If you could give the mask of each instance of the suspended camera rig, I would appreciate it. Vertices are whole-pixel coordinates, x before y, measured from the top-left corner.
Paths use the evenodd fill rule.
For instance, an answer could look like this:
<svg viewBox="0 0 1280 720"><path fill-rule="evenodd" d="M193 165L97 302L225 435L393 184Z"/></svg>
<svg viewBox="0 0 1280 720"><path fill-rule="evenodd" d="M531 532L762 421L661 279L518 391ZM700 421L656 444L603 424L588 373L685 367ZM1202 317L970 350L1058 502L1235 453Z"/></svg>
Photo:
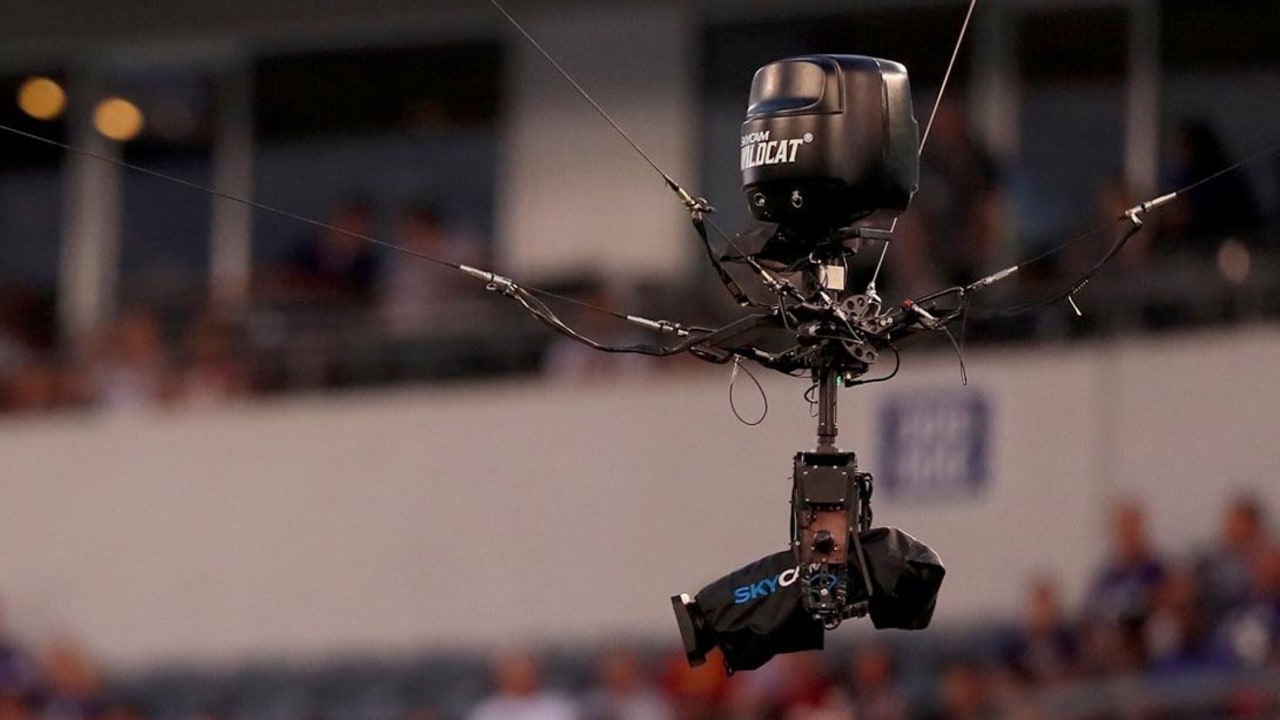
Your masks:
<svg viewBox="0 0 1280 720"><path fill-rule="evenodd" d="M705 199L696 198L659 170L667 186L682 201L722 284L740 306L753 312L718 329L688 327L676 322L616 314L647 329L683 338L679 344L612 346L585 337L566 324L530 290L501 275L467 266L456 267L519 303L555 331L598 350L668 356L687 352L712 363L751 361L768 369L811 380L816 391L816 445L794 455L790 544L796 557L806 610L827 629L868 612L865 600L872 588L857 537L871 526L872 475L858 469L856 454L838 448L837 392L841 388L888 380L898 372L898 340L929 331L950 335L949 324L971 313L969 300L975 293L1017 273L1023 262L975 281L887 307L875 289L876 272L863 292L850 289L851 269L861 250L879 245L881 263L893 233L881 221L905 210L916 189L920 148L905 67L894 62L861 56L815 55L780 60L760 68L755 77L742 138L743 191L757 224L732 239L709 219L713 209ZM1121 219L1128 227L1096 265L1059 292L1033 303L984 315L1016 314L1070 298L1142 228L1140 216L1176 197L1175 192L1131 208ZM755 298L740 285L727 267L744 267L769 294L767 302ZM887 351L894 354L894 370L868 380L869 370ZM715 251L708 229L723 237L728 253ZM1097 234L1108 226L1075 238L1072 243Z"/></svg>
<svg viewBox="0 0 1280 720"><path fill-rule="evenodd" d="M1055 253L1113 228L1108 224L1075 237L1041 255L974 281L888 307L877 294L875 283L895 226L883 222L905 211L917 187L919 158L930 130L919 139L905 67L890 61L851 55L813 55L784 59L762 67L754 77L741 143L743 186L748 206L759 224L735 239L713 224L709 202L693 196L662 170L519 23L497 0L488 0L651 167L686 208L722 283L740 305L754 312L715 330L588 307L681 341L672 345L611 345L586 337L563 321L541 298L560 296L523 286L500 274L438 258L105 155L0 124L0 131L374 244L469 275L515 301L556 332L600 351L665 356L688 353L713 363L752 361L766 368L811 379L816 390L816 447L794 455L791 541L804 591L804 609L827 628L867 612L866 601L851 602L851 583L864 584L868 595L872 586L857 538L871 525L872 475L858 470L856 456L837 447L837 389L887 380L898 372L898 341L921 332L947 333L958 318L1014 316L1067 300L1078 311L1072 297L1142 229L1142 216L1193 189L1278 151L1277 143L1183 188L1129 208L1117 221L1125 227L1097 263L1060 290L1032 302L994 310L970 307L972 295ZM861 250L880 243L880 259L864 292L850 290L851 266ZM764 303L745 292L725 265L745 266L770 295ZM930 125L945 90L976 4L971 0L930 117ZM871 379L864 377L886 351L894 353L894 371ZM728 255L714 250L708 230L723 239ZM743 244L759 245L746 253Z"/></svg>

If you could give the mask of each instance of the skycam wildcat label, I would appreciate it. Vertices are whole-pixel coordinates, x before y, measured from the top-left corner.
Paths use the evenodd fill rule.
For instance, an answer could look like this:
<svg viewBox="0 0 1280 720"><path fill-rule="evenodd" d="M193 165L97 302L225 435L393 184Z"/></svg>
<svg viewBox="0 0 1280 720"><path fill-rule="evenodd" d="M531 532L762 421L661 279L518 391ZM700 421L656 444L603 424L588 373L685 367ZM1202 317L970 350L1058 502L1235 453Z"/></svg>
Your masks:
<svg viewBox="0 0 1280 720"><path fill-rule="evenodd" d="M736 588L734 592L734 604L744 604L760 598L766 597L776 592L780 589L794 584L799 577L800 567L786 570L779 574L753 583Z"/></svg>
<svg viewBox="0 0 1280 720"><path fill-rule="evenodd" d="M771 139L771 131L766 130L747 133L741 137L741 170L768 165L786 164L795 162L799 150L802 145L813 142L815 136L811 133L806 133L800 138Z"/></svg>

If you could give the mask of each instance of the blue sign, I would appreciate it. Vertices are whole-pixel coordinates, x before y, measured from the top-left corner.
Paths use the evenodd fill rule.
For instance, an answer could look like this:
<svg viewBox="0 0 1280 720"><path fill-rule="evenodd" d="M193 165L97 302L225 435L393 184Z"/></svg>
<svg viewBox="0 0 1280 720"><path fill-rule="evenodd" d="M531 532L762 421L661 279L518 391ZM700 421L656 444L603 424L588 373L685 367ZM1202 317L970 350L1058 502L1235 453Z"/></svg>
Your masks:
<svg viewBox="0 0 1280 720"><path fill-rule="evenodd" d="M876 480L876 492L893 500L930 502L973 498L982 494L989 480L991 451L990 411L987 399L980 391L967 388L902 393L889 396L881 405L879 426L880 436L878 467L873 468Z"/></svg>

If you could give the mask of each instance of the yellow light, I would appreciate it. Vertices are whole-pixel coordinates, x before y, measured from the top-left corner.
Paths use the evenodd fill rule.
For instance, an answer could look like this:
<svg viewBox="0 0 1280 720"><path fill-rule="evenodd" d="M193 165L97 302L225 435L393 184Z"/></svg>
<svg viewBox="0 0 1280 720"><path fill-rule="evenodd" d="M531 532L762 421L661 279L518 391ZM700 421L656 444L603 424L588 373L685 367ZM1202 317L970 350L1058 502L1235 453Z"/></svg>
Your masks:
<svg viewBox="0 0 1280 720"><path fill-rule="evenodd" d="M21 84L18 94L18 104L21 110L30 116L37 119L47 121L55 119L61 115L66 105L66 98L65 91L57 82L45 77L31 77Z"/></svg>
<svg viewBox="0 0 1280 720"><path fill-rule="evenodd" d="M94 116L94 127L103 135L110 139L123 142L136 138L141 132L144 126L144 117L140 109L133 103L122 98L115 97L102 100L96 108Z"/></svg>

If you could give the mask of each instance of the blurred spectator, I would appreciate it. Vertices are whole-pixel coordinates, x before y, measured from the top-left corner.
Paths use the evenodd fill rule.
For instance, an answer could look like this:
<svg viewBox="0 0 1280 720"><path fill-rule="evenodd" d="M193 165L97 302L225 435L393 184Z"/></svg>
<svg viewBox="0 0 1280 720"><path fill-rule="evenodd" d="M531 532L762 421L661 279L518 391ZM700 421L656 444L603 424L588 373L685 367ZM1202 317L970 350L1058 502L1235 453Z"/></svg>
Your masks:
<svg viewBox="0 0 1280 720"><path fill-rule="evenodd" d="M1206 609L1215 620L1240 607L1249 600L1255 577L1255 568L1269 547L1269 533L1261 505L1252 496L1242 496L1231 502L1222 516L1218 540L1199 560L1199 570L1204 589Z"/></svg>
<svg viewBox="0 0 1280 720"><path fill-rule="evenodd" d="M708 653L705 664L695 668L690 667L683 652L673 652L664 664L663 683L671 702L677 720L710 720L720 717L718 710L729 684L723 666L723 657L717 648ZM743 678L734 678L735 683Z"/></svg>
<svg viewBox="0 0 1280 720"><path fill-rule="evenodd" d="M746 720L762 720L773 717L772 713L776 710L776 699L780 694L780 685L784 679L781 664L770 663L753 671L735 674L724 683L724 688L715 717L731 717Z"/></svg>
<svg viewBox="0 0 1280 720"><path fill-rule="evenodd" d="M27 336L30 332L23 328L23 315L31 309L0 286L0 396L0 411L27 412L54 408L59 403L59 378L56 369L33 344Z"/></svg>
<svg viewBox="0 0 1280 720"><path fill-rule="evenodd" d="M1258 666L1271 663L1280 658L1280 549L1271 548L1259 554L1253 565L1253 581L1247 602L1237 607L1226 616L1219 631L1221 644L1237 660L1247 665Z"/></svg>
<svg viewBox="0 0 1280 720"><path fill-rule="evenodd" d="M1135 502L1121 502L1112 510L1110 520L1110 556L1097 574L1086 600L1085 613L1090 620L1109 626L1140 623L1149 615L1156 591L1166 574L1165 567L1152 548L1148 537L1143 511Z"/></svg>
<svg viewBox="0 0 1280 720"><path fill-rule="evenodd" d="M16 285L0 283L0 384L34 360L36 356L53 345L52 329L53 299L46 294Z"/></svg>
<svg viewBox="0 0 1280 720"><path fill-rule="evenodd" d="M856 720L904 720L907 716L907 704L898 684L896 663L892 652L886 644L874 643L862 647L855 651L852 662L851 695L844 699L844 704Z"/></svg>
<svg viewBox="0 0 1280 720"><path fill-rule="evenodd" d="M583 720L669 720L674 716L667 700L649 684L642 661L635 652L625 649L614 649L604 654L600 661L599 675L600 685L586 700Z"/></svg>
<svg viewBox="0 0 1280 720"><path fill-rule="evenodd" d="M30 358L30 348L17 335L0 326L0 378L6 378L10 376Z"/></svg>
<svg viewBox="0 0 1280 720"><path fill-rule="evenodd" d="M960 663L951 666L944 671L942 679L942 707L934 717L937 720L980 720L997 717L997 710L993 701L989 679L980 666L970 663Z"/></svg>
<svg viewBox="0 0 1280 720"><path fill-rule="evenodd" d="M1276 195L1272 199L1272 204L1271 209L1272 215L1273 231L1280 225L1280 155L1274 156L1271 163L1273 186Z"/></svg>
<svg viewBox="0 0 1280 720"><path fill-rule="evenodd" d="M92 714L92 720L147 720L147 714L141 706L133 702L121 701L109 702Z"/></svg>
<svg viewBox="0 0 1280 720"><path fill-rule="evenodd" d="M500 656L495 662L493 671L497 692L479 704L470 715L471 720L576 720L578 713L573 703L567 698L544 691L541 686L541 671L534 656L521 652L513 652Z"/></svg>
<svg viewBox="0 0 1280 720"><path fill-rule="evenodd" d="M288 252L280 264L271 283L274 289L291 295L317 299L353 302L364 302L372 299L377 273L377 258L372 244L358 236L371 237L374 233L374 217L370 204L362 198L352 197L341 201L331 210L326 222L333 227L321 229L318 235L298 241Z"/></svg>
<svg viewBox="0 0 1280 720"><path fill-rule="evenodd" d="M207 313L197 321L188 333L186 362L178 380L177 397L185 405L200 406L214 405L244 396L249 390L249 372L239 357L233 329L229 321L213 313Z"/></svg>
<svg viewBox="0 0 1280 720"><path fill-rule="evenodd" d="M168 359L158 320L149 311L135 310L125 313L100 337L87 369L88 393L93 404L111 411L130 411L159 404L169 396L172 381Z"/></svg>
<svg viewBox="0 0 1280 720"><path fill-rule="evenodd" d="M1277 715L1277 702L1275 694L1271 692L1264 686L1256 686L1250 685L1233 690L1227 701L1226 716L1231 718L1242 719L1273 720Z"/></svg>
<svg viewBox="0 0 1280 720"><path fill-rule="evenodd" d="M54 363L43 357L33 355L15 369L9 376L4 388L4 408L10 411L24 413L52 410L66 403L64 375Z"/></svg>
<svg viewBox="0 0 1280 720"><path fill-rule="evenodd" d="M1216 253L1221 240L1234 236L1253 237L1262 226L1262 212L1245 173L1233 172L1222 176L1185 194L1180 201L1169 206L1164 229L1170 234L1169 250L1186 250L1207 254ZM1218 133L1205 120L1187 119L1179 123L1174 133L1171 155L1173 162L1168 183L1171 188L1181 188L1204 179L1229 167L1232 162Z"/></svg>
<svg viewBox="0 0 1280 720"><path fill-rule="evenodd" d="M431 329L457 309L452 305L463 292L464 283L474 291L480 288L475 281L449 269L419 258L398 253L386 266L381 279L380 300L383 317L390 331L397 334L420 334ZM429 205L423 204L408 208L397 221L394 239L397 245L420 254L453 262L476 266L484 264L476 243L465 242L450 232L444 219L437 209Z"/></svg>
<svg viewBox="0 0 1280 720"><path fill-rule="evenodd" d="M27 698L17 691L0 688L0 720L33 720L35 716L32 712Z"/></svg>
<svg viewBox="0 0 1280 720"><path fill-rule="evenodd" d="M37 669L27 652L10 634L5 615L5 608L0 601L0 695L7 693L19 694L28 690L35 684ZM11 708L14 712L18 709Z"/></svg>
<svg viewBox="0 0 1280 720"><path fill-rule="evenodd" d="M1095 622L1091 623L1085 622L1080 625L1077 640L1080 651L1080 667L1086 677L1093 681L1109 677L1130 676L1143 670L1146 659L1145 639L1140 625L1130 623L1111 625Z"/></svg>
<svg viewBox="0 0 1280 720"><path fill-rule="evenodd" d="M1202 606L1196 574L1189 568L1177 567L1166 574L1155 595L1151 613L1144 627L1144 633L1148 659L1154 672L1175 674L1191 671L1215 669L1223 664L1224 656L1212 642L1211 627Z"/></svg>
<svg viewBox="0 0 1280 720"><path fill-rule="evenodd" d="M92 714L102 689L102 678L97 668L81 647L69 639L64 638L55 641L45 649L40 658L44 700L43 707L43 720L83 720Z"/></svg>
<svg viewBox="0 0 1280 720"><path fill-rule="evenodd" d="M847 715L847 709L842 706L843 697L836 690L822 663L822 652L802 652L780 656L774 660L781 670L775 707L769 716L783 720L823 720L840 718Z"/></svg>
<svg viewBox="0 0 1280 720"><path fill-rule="evenodd" d="M1005 662L1020 680L1042 683L1066 680L1074 674L1078 658L1078 649L1074 628L1063 614L1056 585L1050 578L1042 577L1035 580L1029 585L1022 623L1004 647Z"/></svg>
<svg viewBox="0 0 1280 720"><path fill-rule="evenodd" d="M992 271L997 265L1006 234L1005 197L1001 175L995 159L971 134L966 113L951 99L947 99L939 106L929 137L927 150L921 157L919 191L913 199L910 212L903 214L897 228L894 251L889 253L895 283L894 294L908 297L958 284L966 284Z"/></svg>

